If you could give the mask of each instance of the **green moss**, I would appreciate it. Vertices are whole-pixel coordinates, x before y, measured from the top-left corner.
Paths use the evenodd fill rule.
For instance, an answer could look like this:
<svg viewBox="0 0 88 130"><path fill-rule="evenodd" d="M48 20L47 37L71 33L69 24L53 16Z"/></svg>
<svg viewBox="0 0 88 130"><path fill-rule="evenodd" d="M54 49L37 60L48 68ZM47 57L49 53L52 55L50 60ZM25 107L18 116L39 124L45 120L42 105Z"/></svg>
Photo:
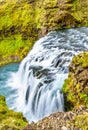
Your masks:
<svg viewBox="0 0 88 130"><path fill-rule="evenodd" d="M63 87L63 91L66 95L67 93L66 100L65 98L66 102L69 102L73 107L81 105L83 105L87 107L88 107L88 90L87 92L88 88L88 68L87 70L88 66L88 52L84 52L86 53L82 53L74 57L70 66L71 69L70 70L69 76L68 77L65 81Z"/></svg>
<svg viewBox="0 0 88 130"><path fill-rule="evenodd" d="M25 118L23 117L21 113L15 112L11 110L10 111L6 105L5 100L6 99L2 96L0 96L0 130L4 130L8 129L15 130L22 130L23 127L26 126L27 122Z"/></svg>
<svg viewBox="0 0 88 130"><path fill-rule="evenodd" d="M26 56L29 51L32 47L34 45L29 41L31 40L23 40L21 35L19 34L14 34L16 35L12 35L10 36L5 38L4 36L3 40L0 41L0 51L1 49L0 54L0 58L1 56L0 61L0 65L5 64L5 62L9 62L12 61L10 62L14 61L14 62L22 60L22 58Z"/></svg>
<svg viewBox="0 0 88 130"><path fill-rule="evenodd" d="M27 48L31 49L36 40L40 37L43 36L49 32L53 30L65 28L75 27L84 26L88 26L88 1L78 0L36 0L32 1L24 0L17 1L19 0L3 0L3 3L1 0L0 7L0 60L1 64L7 63L16 60L11 59L11 55L13 55L19 57L18 60L18 61L22 59L28 52L28 50ZM21 51L26 53L24 54L19 54ZM27 52L23 51L26 50ZM7 61L5 60L6 58L7 60ZM15 43L15 47L14 45ZM11 44L11 48L10 46Z"/></svg>
<svg viewBox="0 0 88 130"><path fill-rule="evenodd" d="M68 129L78 129L79 130L79 129L83 130L87 130L88 128L88 115L87 111L88 109L82 108L81 109L85 109L80 111L80 109L81 108L76 108L79 110L74 111L74 115L70 120L66 121L66 125ZM73 111L72 112L73 114Z"/></svg>
<svg viewBox="0 0 88 130"><path fill-rule="evenodd" d="M32 4L28 4L28 2L27 0L23 1L13 0L15 1L10 0L6 0L3 4L0 4L0 65L10 62L14 62L22 60L22 59L29 51L32 47L37 38L37 30L35 28L36 24L34 23L36 22L35 19L34 8ZM13 58L16 57L18 58Z"/></svg>
<svg viewBox="0 0 88 130"><path fill-rule="evenodd" d="M70 107L72 108L73 105L73 107L81 105L86 105L84 106L88 107L88 94L85 93L84 90L81 90L81 85L79 83L75 85L74 84L75 80L72 85L71 83L73 79L69 80L69 77L65 82L63 88L63 92L68 94L67 95L67 96L65 100L67 100L65 101L71 104L72 106L70 106L69 108L70 110Z"/></svg>
<svg viewBox="0 0 88 130"><path fill-rule="evenodd" d="M19 49L26 47L24 46L29 46L28 41L26 40L23 41L21 35L14 35L3 39L2 41L1 39L0 47L0 51L1 49L0 54L1 55L5 56L3 55L7 54L8 55L15 53L14 52L16 53L16 51L21 50Z"/></svg>
<svg viewBox="0 0 88 130"><path fill-rule="evenodd" d="M76 127L81 128L83 130L87 130L88 128L88 113L83 113L85 114L78 115L74 117Z"/></svg>
<svg viewBox="0 0 88 130"><path fill-rule="evenodd" d="M83 69L84 68L88 67L88 52L80 54L78 56L74 57L72 62L76 65L80 65L78 64L82 65Z"/></svg>
<svg viewBox="0 0 88 130"><path fill-rule="evenodd" d="M80 21L80 26L85 26L83 25L88 26L88 1L86 0L87 1L79 0L74 0L73 2L73 6L71 10L73 12L71 13L73 17Z"/></svg>

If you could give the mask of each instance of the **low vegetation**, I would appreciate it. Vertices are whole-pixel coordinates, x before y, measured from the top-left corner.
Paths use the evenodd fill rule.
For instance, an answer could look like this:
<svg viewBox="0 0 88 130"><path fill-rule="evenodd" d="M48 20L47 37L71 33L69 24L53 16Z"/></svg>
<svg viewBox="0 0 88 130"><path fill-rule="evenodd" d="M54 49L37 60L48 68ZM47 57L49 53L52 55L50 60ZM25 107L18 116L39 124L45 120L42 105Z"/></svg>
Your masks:
<svg viewBox="0 0 88 130"><path fill-rule="evenodd" d="M27 121L26 120L21 113L15 112L11 110L10 111L6 105L5 101L5 97L1 96L0 97L0 130L22 130L24 126L25 127L27 125Z"/></svg>
<svg viewBox="0 0 88 130"><path fill-rule="evenodd" d="M82 53L74 57L71 64L70 63L69 70L70 72L68 77L65 81L63 88L63 92L65 93L65 97L66 105L68 108L67 108L69 111L69 108L72 108L76 106L76 107L82 105L86 106L88 109L88 52L83 52L85 53Z"/></svg>
<svg viewBox="0 0 88 130"><path fill-rule="evenodd" d="M61 29L64 28L77 27L84 26L88 26L88 4L87 0L83 1L83 0L44 0L20 0L0 0L0 65L5 64L9 62L14 62L22 60L27 54L32 47L36 40L43 36L49 32L53 30Z"/></svg>

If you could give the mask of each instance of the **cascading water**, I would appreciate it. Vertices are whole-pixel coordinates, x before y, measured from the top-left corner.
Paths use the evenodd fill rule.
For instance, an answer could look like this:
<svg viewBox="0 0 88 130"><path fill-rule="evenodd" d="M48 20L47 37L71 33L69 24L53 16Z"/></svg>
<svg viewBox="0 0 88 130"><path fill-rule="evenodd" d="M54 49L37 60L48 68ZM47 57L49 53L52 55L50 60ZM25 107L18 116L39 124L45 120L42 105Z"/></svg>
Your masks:
<svg viewBox="0 0 88 130"><path fill-rule="evenodd" d="M71 29L67 30L50 32L50 33L36 42L33 48L27 56L22 62L19 68L18 72L14 73L11 74L10 78L7 83L7 86L12 88L10 89L15 90L15 92L10 94L10 96L7 96L7 102L10 108L19 111L23 112L24 116L29 120L29 122L33 121L37 121L50 114L57 111L63 111L64 109L64 103L62 89L62 85L68 74L68 66L73 56L79 53L79 52L86 51L88 50L88 28L82 27L84 28L75 29Z"/></svg>

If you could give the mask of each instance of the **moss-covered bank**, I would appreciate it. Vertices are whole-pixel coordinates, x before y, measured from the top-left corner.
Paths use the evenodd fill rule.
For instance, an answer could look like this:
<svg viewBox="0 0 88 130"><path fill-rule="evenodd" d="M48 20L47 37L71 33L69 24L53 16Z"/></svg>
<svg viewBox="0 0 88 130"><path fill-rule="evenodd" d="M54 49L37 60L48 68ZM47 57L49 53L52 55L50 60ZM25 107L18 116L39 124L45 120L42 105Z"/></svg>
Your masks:
<svg viewBox="0 0 88 130"><path fill-rule="evenodd" d="M10 62L15 61L13 62L19 61L25 56L32 47L36 40L41 37L48 33L49 31L57 29L74 27L87 26L88 26L88 1L86 0L85 1L81 0L35 0L0 0L0 65Z"/></svg>
<svg viewBox="0 0 88 130"><path fill-rule="evenodd" d="M29 1L25 0L20 0L22 1L16 0L1 0L0 3L0 63L1 65L6 63L14 61L14 62L22 60L22 59L28 52L32 47L34 42L36 41L37 33L36 27L35 27L34 10L34 5L27 2Z"/></svg>
<svg viewBox="0 0 88 130"><path fill-rule="evenodd" d="M65 98L67 109L68 109L72 108L76 106L76 107L82 105L86 106L88 109L88 52L83 52L85 53L82 53L74 57L71 64L70 63L69 69L70 73L69 71L68 79L66 79L63 87L63 90L65 94Z"/></svg>
<svg viewBox="0 0 88 130"><path fill-rule="evenodd" d="M24 126L25 127L27 123L27 122L25 118L23 117L21 113L15 112L11 110L10 111L6 105L5 100L6 99L2 96L0 96L0 130L22 130Z"/></svg>

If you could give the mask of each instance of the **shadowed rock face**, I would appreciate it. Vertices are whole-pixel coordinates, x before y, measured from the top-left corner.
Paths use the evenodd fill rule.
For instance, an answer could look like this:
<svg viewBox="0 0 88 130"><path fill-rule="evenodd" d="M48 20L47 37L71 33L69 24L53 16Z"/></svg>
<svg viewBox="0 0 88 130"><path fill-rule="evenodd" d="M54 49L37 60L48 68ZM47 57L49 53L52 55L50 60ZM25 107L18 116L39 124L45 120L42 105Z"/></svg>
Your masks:
<svg viewBox="0 0 88 130"><path fill-rule="evenodd" d="M19 0L21 1L16 0L12 1L13 0L4 0L0 2L0 42L3 44L0 44L0 46L4 46L2 47L0 47L0 64L4 64L13 61L18 61L22 59L32 47L34 42L39 38L43 36L52 30L60 29L64 28L77 27L84 26L88 26L88 4L87 0L83 1L84 0L51 0L53 1L49 0ZM18 56L18 59L13 59L11 56L13 55ZM20 46L19 44L20 41ZM5 53L4 51L5 49Z"/></svg>

